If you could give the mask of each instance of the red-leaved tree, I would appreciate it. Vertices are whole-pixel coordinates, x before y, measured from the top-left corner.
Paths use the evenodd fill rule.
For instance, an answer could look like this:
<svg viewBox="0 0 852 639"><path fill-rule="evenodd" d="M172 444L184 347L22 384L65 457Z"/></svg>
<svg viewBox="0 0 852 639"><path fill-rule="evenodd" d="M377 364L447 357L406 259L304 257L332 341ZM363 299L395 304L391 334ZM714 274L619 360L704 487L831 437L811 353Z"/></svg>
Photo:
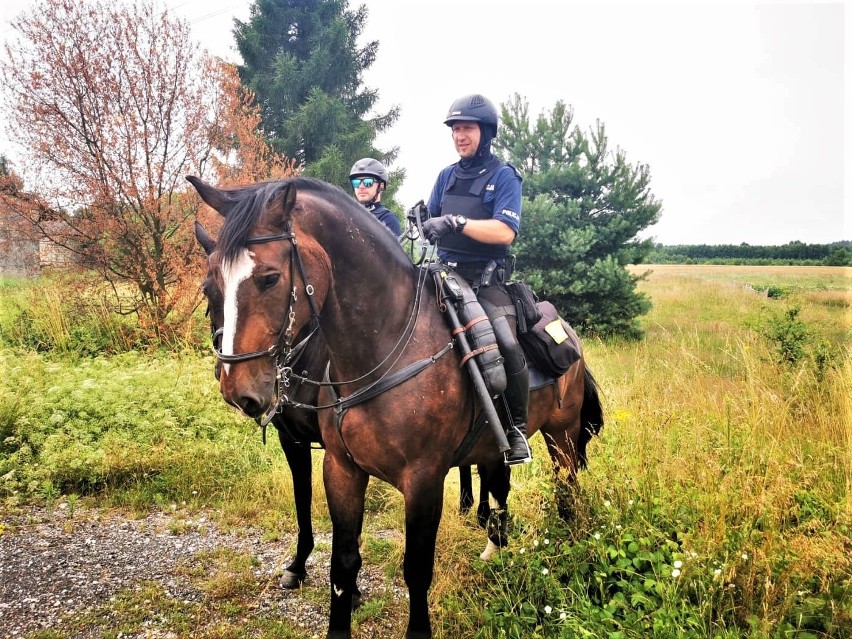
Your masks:
<svg viewBox="0 0 852 639"><path fill-rule="evenodd" d="M110 284L121 311L137 313L141 327L159 338L167 338L186 321L198 303L198 252L191 223L198 211L198 201L184 179L190 173L212 180L245 181L296 170L291 164L271 153L253 132L256 116L239 87L234 68L212 58L192 41L188 24L144 0L131 4L89 0L42 0L12 22L17 37L9 39L0 68L9 137L26 151L14 164L27 186L26 193L18 192L14 207L48 238L76 254L81 265Z"/></svg>

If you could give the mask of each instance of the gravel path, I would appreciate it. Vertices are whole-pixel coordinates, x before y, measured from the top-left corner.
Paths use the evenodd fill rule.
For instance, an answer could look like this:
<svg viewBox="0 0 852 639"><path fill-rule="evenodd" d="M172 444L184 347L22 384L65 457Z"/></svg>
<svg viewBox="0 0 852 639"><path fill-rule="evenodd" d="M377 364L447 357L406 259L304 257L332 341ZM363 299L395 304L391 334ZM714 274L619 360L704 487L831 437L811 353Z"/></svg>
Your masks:
<svg viewBox="0 0 852 639"><path fill-rule="evenodd" d="M119 591L136 587L145 581L163 585L168 597L186 604L201 604L206 611L205 595L187 575L187 566L194 566L198 554L226 548L249 553L257 560L253 572L264 587L251 597L253 613L288 623L304 632L304 638L325 637L327 602L318 592L327 593L329 551L315 551L308 562L311 587L317 592L309 598L297 591L281 591L276 582L291 547L291 537L277 541L263 541L260 531L223 532L203 515L181 516L179 520L173 514L156 512L138 520L79 508L72 515L66 503L54 509L35 509L0 516L0 638L19 638L38 630L67 628L69 619L103 611ZM366 599L373 593L391 594L393 600L403 601L406 593L398 585L386 585L384 576L366 565L359 576L359 585ZM361 636L377 637L398 635L397 620L371 619L369 633ZM154 621L140 634L122 636L177 638L179 634L157 628ZM317 535L317 544L330 548L330 534ZM101 637L97 624L87 630L86 637Z"/></svg>

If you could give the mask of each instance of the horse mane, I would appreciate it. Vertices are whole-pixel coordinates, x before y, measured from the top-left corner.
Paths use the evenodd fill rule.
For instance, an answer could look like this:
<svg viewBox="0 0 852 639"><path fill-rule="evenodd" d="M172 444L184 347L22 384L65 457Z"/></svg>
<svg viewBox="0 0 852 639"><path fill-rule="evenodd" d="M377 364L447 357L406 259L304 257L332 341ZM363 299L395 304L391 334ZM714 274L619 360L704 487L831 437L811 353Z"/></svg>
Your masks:
<svg viewBox="0 0 852 639"><path fill-rule="evenodd" d="M333 209L345 217L356 227L374 236L378 250L389 257L394 257L413 267L412 263L392 233L354 198L339 187L317 179L305 177L298 177L282 180L261 182L226 191L227 196L234 203L228 212L218 238L217 247L225 262L234 260L245 246L269 201L278 190L285 186L296 188L297 192L308 192L323 200Z"/></svg>

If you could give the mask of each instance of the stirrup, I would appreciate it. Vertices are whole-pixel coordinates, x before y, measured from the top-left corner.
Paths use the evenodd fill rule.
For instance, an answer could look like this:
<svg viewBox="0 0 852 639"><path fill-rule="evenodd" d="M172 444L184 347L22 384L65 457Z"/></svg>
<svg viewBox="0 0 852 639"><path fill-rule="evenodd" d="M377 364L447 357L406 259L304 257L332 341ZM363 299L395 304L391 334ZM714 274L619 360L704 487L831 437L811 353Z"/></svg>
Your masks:
<svg viewBox="0 0 852 639"><path fill-rule="evenodd" d="M504 457L505 465L509 466L529 463L532 462L532 455L531 448L527 439L518 429L512 426L510 432L513 436L514 443L510 443L511 447L510 450L506 452ZM519 446L523 446L523 450L518 450Z"/></svg>
<svg viewBox="0 0 852 639"><path fill-rule="evenodd" d="M504 462L506 466L520 465L522 464L531 463L533 459L528 447L525 457L520 457L514 458L510 457L511 451L505 453L505 458Z"/></svg>

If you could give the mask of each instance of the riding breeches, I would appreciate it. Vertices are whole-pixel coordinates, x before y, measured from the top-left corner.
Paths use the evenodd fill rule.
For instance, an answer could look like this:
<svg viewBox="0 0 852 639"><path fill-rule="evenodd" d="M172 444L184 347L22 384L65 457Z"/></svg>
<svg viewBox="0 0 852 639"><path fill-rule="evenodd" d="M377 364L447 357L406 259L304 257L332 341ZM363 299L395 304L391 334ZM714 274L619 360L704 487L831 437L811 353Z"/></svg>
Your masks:
<svg viewBox="0 0 852 639"><path fill-rule="evenodd" d="M491 321L500 352L504 359L504 366L507 376L513 376L519 374L526 366L524 355L517 338L517 323L514 314L506 315L506 306L514 312L513 303L509 295L501 285L496 282L490 286L480 287L477 293L477 298Z"/></svg>

